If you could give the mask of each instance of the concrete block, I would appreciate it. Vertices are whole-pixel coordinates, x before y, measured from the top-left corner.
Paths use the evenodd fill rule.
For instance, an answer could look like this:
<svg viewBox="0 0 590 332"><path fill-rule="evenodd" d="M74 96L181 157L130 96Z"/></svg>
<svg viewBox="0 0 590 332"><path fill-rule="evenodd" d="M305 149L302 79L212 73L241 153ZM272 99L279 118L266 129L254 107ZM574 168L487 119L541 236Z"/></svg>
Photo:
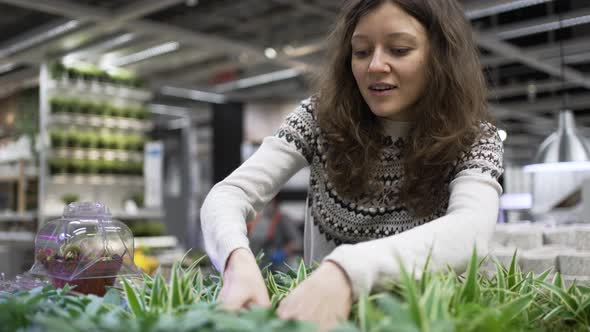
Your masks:
<svg viewBox="0 0 590 332"><path fill-rule="evenodd" d="M522 251L520 259L520 264L521 268L524 273L532 272L536 274L540 274L548 269L552 269L551 273L557 272L557 259L559 255L565 255L574 252L574 250L564 246L550 245L548 246L543 246L538 248Z"/></svg>
<svg viewBox="0 0 590 332"><path fill-rule="evenodd" d="M543 229L542 225L537 225L525 223L526 224L500 224L496 225L496 229L492 237L492 245L507 247L513 247L525 250L541 247L543 244Z"/></svg>
<svg viewBox="0 0 590 332"><path fill-rule="evenodd" d="M576 227L564 225L565 226L547 227L543 229L543 245L556 245L568 247L575 247L576 231Z"/></svg>
<svg viewBox="0 0 590 332"><path fill-rule="evenodd" d="M575 241L574 246L576 250L585 251L590 251L590 225L584 225L586 224L582 225L578 225L574 226L575 232Z"/></svg>
<svg viewBox="0 0 590 332"><path fill-rule="evenodd" d="M580 276L562 275L562 278L566 287L570 287L574 280L576 281L576 285L580 285L588 287L590 287L590 277L588 276Z"/></svg>
<svg viewBox="0 0 590 332"><path fill-rule="evenodd" d="M572 253L562 254L558 255L557 262L559 272L564 275L582 276L586 276L590 277L590 252L570 252Z"/></svg>

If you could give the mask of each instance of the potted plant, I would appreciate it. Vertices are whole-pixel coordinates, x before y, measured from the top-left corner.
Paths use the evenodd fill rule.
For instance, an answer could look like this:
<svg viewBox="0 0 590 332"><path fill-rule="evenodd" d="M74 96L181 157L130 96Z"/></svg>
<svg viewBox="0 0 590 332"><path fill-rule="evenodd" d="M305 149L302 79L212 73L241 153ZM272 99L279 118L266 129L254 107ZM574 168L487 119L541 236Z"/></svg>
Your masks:
<svg viewBox="0 0 590 332"><path fill-rule="evenodd" d="M93 104L87 101L83 101L79 103L79 110L81 114L91 114L93 109Z"/></svg>
<svg viewBox="0 0 590 332"><path fill-rule="evenodd" d="M135 202L136 206L140 208L144 207L144 194L139 192L137 192L132 195L130 199Z"/></svg>
<svg viewBox="0 0 590 332"><path fill-rule="evenodd" d="M66 69L61 63L57 62L51 64L49 69L51 78L55 80L60 80L64 74Z"/></svg>
<svg viewBox="0 0 590 332"><path fill-rule="evenodd" d="M66 134L62 131L56 130L52 130L50 133L51 145L52 147L57 148L64 146L66 141Z"/></svg>
<svg viewBox="0 0 590 332"><path fill-rule="evenodd" d="M54 158L49 160L50 173L55 175L56 174L60 174L65 173L67 172L68 162L66 159L60 158Z"/></svg>
<svg viewBox="0 0 590 332"><path fill-rule="evenodd" d="M82 174L86 172L86 164L85 160L81 159L73 159L69 162L71 162L74 174Z"/></svg>
<svg viewBox="0 0 590 332"><path fill-rule="evenodd" d="M104 131L100 133L98 140L98 146L99 148L108 149L112 148L113 144L113 135L111 134L107 131Z"/></svg>
<svg viewBox="0 0 590 332"><path fill-rule="evenodd" d="M100 169L101 163L100 165L100 160L94 160L90 159L89 161L88 159L88 173L91 174L98 174L100 173Z"/></svg>
<svg viewBox="0 0 590 332"><path fill-rule="evenodd" d="M149 109L145 107L140 107L142 108L138 108L136 116L136 118L140 119L144 119L148 118L149 114Z"/></svg>
<svg viewBox="0 0 590 332"><path fill-rule="evenodd" d="M119 254L113 253L107 249L99 248L95 245L88 245L72 243L65 243L56 251L50 248L43 248L38 250L36 254L36 259L44 266L51 278L52 283L56 288L61 288L68 284L76 286L75 291L86 294L94 294L102 297L106 292L108 286L113 286L116 277L123 263L122 257Z"/></svg>
<svg viewBox="0 0 590 332"><path fill-rule="evenodd" d="M112 148L119 150L124 150L127 144L127 140L126 135L119 134L115 134L112 138Z"/></svg>
<svg viewBox="0 0 590 332"><path fill-rule="evenodd" d="M137 134L133 134L128 136L128 140L127 149L132 150L139 151L143 151L144 146L145 142L145 138L142 136Z"/></svg>
<svg viewBox="0 0 590 332"><path fill-rule="evenodd" d="M64 112L64 107L63 107L65 100L61 98L57 97L53 97L50 101L50 109L51 113L59 113Z"/></svg>
<svg viewBox="0 0 590 332"><path fill-rule="evenodd" d="M69 130L64 134L65 138L65 142L67 147L77 147L78 143L78 136L75 130Z"/></svg>
<svg viewBox="0 0 590 332"><path fill-rule="evenodd" d="M69 111L72 113L82 113L82 103L80 100L76 99L70 99L68 103L69 105Z"/></svg>
<svg viewBox="0 0 590 332"><path fill-rule="evenodd" d="M92 135L94 135L90 132L81 132L78 134L78 138L80 147L84 148L88 148L90 147L90 143L92 139Z"/></svg>
<svg viewBox="0 0 590 332"><path fill-rule="evenodd" d="M143 175L143 163L141 162L132 162L129 167L131 176L132 175L136 175L140 176Z"/></svg>
<svg viewBox="0 0 590 332"><path fill-rule="evenodd" d="M76 202L79 200L79 196L78 194L70 193L65 193L61 198L62 202L66 205L68 205L71 203Z"/></svg>
<svg viewBox="0 0 590 332"><path fill-rule="evenodd" d="M126 162L122 160L113 160L112 163L112 173L115 174L125 174L126 166Z"/></svg>
<svg viewBox="0 0 590 332"><path fill-rule="evenodd" d="M115 171L115 161L113 160L103 159L102 162L102 168L101 166L102 172L100 173L107 174L113 174Z"/></svg>

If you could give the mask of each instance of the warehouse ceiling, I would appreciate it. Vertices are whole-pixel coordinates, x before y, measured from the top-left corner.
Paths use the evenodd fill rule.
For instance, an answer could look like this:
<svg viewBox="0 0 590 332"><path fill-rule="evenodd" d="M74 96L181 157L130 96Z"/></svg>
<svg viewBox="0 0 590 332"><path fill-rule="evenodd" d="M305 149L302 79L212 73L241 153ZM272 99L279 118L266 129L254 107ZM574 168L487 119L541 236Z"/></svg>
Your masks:
<svg viewBox="0 0 590 332"><path fill-rule="evenodd" d="M309 77L321 64L325 45L323 41L333 22L342 0L5 0L0 0L0 96L36 83L40 63L52 59L83 60L101 64L114 63L137 72L147 80L156 93L159 102L180 104L190 100L218 102L233 100L287 99L302 98L310 94ZM535 148L556 126L555 117L565 101L575 113L579 129L584 136L590 136L590 0L463 0L465 10L475 29L483 66L490 85L489 102L500 127L507 131L506 160L516 164L525 163L533 157ZM561 54L566 65L562 75Z"/></svg>

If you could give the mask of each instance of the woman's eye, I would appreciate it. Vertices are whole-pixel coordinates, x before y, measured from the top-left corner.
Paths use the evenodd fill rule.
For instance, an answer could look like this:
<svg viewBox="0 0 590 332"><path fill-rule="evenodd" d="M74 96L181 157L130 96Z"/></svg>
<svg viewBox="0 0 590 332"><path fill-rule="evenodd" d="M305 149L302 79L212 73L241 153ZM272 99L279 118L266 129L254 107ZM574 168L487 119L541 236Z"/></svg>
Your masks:
<svg viewBox="0 0 590 332"><path fill-rule="evenodd" d="M353 53L354 56L360 58L368 56L369 52L365 50L354 50Z"/></svg>
<svg viewBox="0 0 590 332"><path fill-rule="evenodd" d="M393 48L392 51L393 54L400 55L405 55L409 53L410 51L410 49L408 48Z"/></svg>

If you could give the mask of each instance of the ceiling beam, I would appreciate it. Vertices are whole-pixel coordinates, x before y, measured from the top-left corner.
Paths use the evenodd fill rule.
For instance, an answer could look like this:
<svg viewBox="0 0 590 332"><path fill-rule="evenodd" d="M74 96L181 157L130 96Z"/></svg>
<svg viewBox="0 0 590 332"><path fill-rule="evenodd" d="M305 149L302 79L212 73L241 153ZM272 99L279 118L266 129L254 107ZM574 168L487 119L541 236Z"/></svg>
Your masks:
<svg viewBox="0 0 590 332"><path fill-rule="evenodd" d="M549 98L539 98L535 103L523 102L512 102L502 103L502 106L511 109L518 110L518 112L514 112L514 114L526 112L558 112L564 108L563 102L561 97L551 97ZM590 95L575 95L567 97L567 108L573 110L586 110L590 109Z"/></svg>
<svg viewBox="0 0 590 332"><path fill-rule="evenodd" d="M553 1L554 0L489 0L485 1L474 1L468 2L463 5L466 15L470 19L475 19L518 9Z"/></svg>
<svg viewBox="0 0 590 332"><path fill-rule="evenodd" d="M83 27L64 34L53 40L33 46L15 54L4 60L11 62L20 62L39 63L45 60L48 53L63 53L78 47L99 35L104 35L120 29L129 21L134 20L158 11L183 2L183 0L163 0L159 1L149 0L145 0L124 7L114 14L106 10L98 8L94 8L90 10L84 6L68 3L69 9L62 8L63 3L59 3L49 7L47 2L39 1L34 3L52 14L74 18L81 23L86 23L93 22L97 24L87 25ZM38 6L27 6L28 1L0 0L2 2L35 10L39 10ZM79 37L68 39L67 47L62 41L65 38L74 34ZM103 19L108 16L110 19ZM56 48L59 52L55 52Z"/></svg>
<svg viewBox="0 0 590 332"><path fill-rule="evenodd" d="M160 37L202 47L206 45L208 49L229 52L243 52L258 57L263 57L268 61L277 63L284 66L297 68L301 70L310 70L309 66L305 63L294 61L285 56L280 54L274 59L266 59L264 55L264 50L247 44L240 41L231 40L165 24L154 22L146 19L128 20L127 27L132 30L139 33L149 34ZM112 13L95 7L77 4L60 0L0 0L0 2L34 10L39 10L58 15L95 22L107 22L112 20Z"/></svg>
<svg viewBox="0 0 590 332"><path fill-rule="evenodd" d="M517 83L495 87L489 90L488 98L492 100L502 98L518 96L525 96L529 94L529 89L533 88L535 94L546 92L550 92L557 91L563 88L570 88L575 87L578 85L571 82L564 82L554 79L548 79L550 80L536 81L532 81L529 83Z"/></svg>
<svg viewBox="0 0 590 332"><path fill-rule="evenodd" d="M518 47L498 39L491 34L474 32L476 36L477 43L482 47L508 58L516 60L530 67L556 77L561 77L562 73L560 66L555 66L545 61L540 60L533 56L523 51ZM590 79L578 71L567 67L563 68L563 78L568 81L570 81L590 89Z"/></svg>
<svg viewBox="0 0 590 332"><path fill-rule="evenodd" d="M30 68L18 71L0 79L0 98L12 95L16 92L24 89L33 87L38 86L39 69L35 67L36 68Z"/></svg>
<svg viewBox="0 0 590 332"><path fill-rule="evenodd" d="M542 60L558 58L560 57L560 47L559 43L555 43L551 45L533 46L520 49L531 56L532 56ZM567 59L567 55L574 55L580 53L586 52L590 50L590 37L586 36L585 37L568 40L563 42L563 51L566 56L566 64L568 63ZM482 56L480 60L483 67L493 67L513 63L513 59L495 55L489 55L487 56Z"/></svg>
<svg viewBox="0 0 590 332"><path fill-rule="evenodd" d="M536 19L521 21L517 23L507 24L500 27L487 30L488 33L493 34L499 39L503 40L521 37L543 32L558 30L564 28L586 23L590 20L590 8L578 9L559 15L549 15Z"/></svg>
<svg viewBox="0 0 590 332"><path fill-rule="evenodd" d="M141 77L148 77L158 73L173 71L176 69L189 67L192 64L201 62L216 56L220 56L223 54L208 51L201 49L186 49L184 50L180 50L164 57L160 57L136 63L128 66L127 68L138 73Z"/></svg>

